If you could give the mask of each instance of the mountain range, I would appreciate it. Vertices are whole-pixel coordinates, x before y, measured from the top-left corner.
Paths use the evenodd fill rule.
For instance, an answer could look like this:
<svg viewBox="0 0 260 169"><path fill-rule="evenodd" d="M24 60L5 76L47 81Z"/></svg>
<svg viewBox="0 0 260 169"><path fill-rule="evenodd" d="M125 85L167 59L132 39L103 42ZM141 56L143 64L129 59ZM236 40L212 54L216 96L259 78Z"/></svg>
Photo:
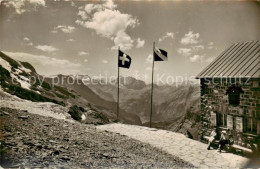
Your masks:
<svg viewBox="0 0 260 169"><path fill-rule="evenodd" d="M77 76L69 75L58 75L55 77L46 77L38 74L35 68L30 63L18 61L8 56L2 52L0 52L0 77L1 87L4 91L17 96L23 99L42 102L51 102L65 106L73 106L73 105L87 109L91 107L105 116L111 121L116 120L117 100L117 80L112 83L104 83L104 79L93 79L86 75ZM185 84L161 85L161 86L154 84L153 101L153 116L152 118L154 127L163 128L173 130L178 130L182 127L185 120L188 112L199 113L199 109L200 89L199 85L191 82L185 82ZM119 121L126 123L140 125L148 126L150 117L150 108L151 84L146 84L144 81L136 79L132 77L120 77L120 108ZM83 77L91 79L93 83L86 84Z"/></svg>

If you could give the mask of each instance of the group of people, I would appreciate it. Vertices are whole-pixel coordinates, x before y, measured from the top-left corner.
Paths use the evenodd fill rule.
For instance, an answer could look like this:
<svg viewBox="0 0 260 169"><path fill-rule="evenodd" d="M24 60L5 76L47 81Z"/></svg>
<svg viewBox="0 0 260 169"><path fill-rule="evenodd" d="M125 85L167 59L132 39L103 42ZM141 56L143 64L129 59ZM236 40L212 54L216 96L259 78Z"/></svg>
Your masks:
<svg viewBox="0 0 260 169"><path fill-rule="evenodd" d="M218 151L221 152L226 144L228 144L232 143L232 138L229 138L230 134L223 130L222 132L221 130L221 135L220 135L218 147ZM210 150L210 147L214 145L216 140L218 137L219 136L217 128L213 128L212 132L211 133L209 138L208 147L207 149ZM230 132L229 129L228 132Z"/></svg>

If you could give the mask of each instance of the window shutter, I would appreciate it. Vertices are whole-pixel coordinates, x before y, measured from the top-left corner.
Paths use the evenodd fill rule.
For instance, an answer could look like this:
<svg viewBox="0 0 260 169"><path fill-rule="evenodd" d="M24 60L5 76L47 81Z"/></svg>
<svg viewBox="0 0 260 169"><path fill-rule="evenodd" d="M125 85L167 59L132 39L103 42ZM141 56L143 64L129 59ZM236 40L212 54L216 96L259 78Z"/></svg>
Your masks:
<svg viewBox="0 0 260 169"><path fill-rule="evenodd" d="M210 113L211 117L210 115L210 121L212 126L216 126L216 118L217 120L216 116L216 112L215 114L212 110Z"/></svg>
<svg viewBox="0 0 260 169"><path fill-rule="evenodd" d="M229 115L227 115L227 128L233 130L233 116Z"/></svg>
<svg viewBox="0 0 260 169"><path fill-rule="evenodd" d="M236 130L239 132L243 132L243 118L241 117L236 117Z"/></svg>

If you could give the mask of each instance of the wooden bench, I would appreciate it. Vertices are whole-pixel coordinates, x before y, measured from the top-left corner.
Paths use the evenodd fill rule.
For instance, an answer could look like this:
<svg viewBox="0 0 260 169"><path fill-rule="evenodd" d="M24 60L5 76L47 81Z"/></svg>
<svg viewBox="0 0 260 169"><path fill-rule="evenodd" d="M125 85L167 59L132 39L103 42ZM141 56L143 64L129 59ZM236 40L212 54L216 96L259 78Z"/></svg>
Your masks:
<svg viewBox="0 0 260 169"><path fill-rule="evenodd" d="M234 150L232 151L236 151L234 152L245 155L246 154L250 154L254 152L250 149L237 145L233 144L234 145L229 145L230 148Z"/></svg>

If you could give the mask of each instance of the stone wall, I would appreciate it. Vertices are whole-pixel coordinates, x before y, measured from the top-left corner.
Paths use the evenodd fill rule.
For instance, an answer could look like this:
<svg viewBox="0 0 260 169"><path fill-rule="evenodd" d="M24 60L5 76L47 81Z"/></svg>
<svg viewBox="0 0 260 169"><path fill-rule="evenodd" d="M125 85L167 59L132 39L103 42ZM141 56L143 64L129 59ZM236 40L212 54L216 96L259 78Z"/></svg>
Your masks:
<svg viewBox="0 0 260 169"><path fill-rule="evenodd" d="M243 78L245 79L201 79L201 123L202 128L200 134L202 139L205 135L209 135L213 126L219 127L220 131L229 129L233 136L235 144L250 148L252 149L252 144L254 145L256 142L256 137L260 135L260 79L249 79ZM233 106L229 104L229 98L226 93L227 89L233 85L234 84L241 87L243 91L240 95L240 104L237 106ZM257 120L257 133L250 133L246 131L245 132L246 126L245 118L250 117ZM227 125L220 127L217 123L216 119L218 113L225 114L227 120Z"/></svg>

